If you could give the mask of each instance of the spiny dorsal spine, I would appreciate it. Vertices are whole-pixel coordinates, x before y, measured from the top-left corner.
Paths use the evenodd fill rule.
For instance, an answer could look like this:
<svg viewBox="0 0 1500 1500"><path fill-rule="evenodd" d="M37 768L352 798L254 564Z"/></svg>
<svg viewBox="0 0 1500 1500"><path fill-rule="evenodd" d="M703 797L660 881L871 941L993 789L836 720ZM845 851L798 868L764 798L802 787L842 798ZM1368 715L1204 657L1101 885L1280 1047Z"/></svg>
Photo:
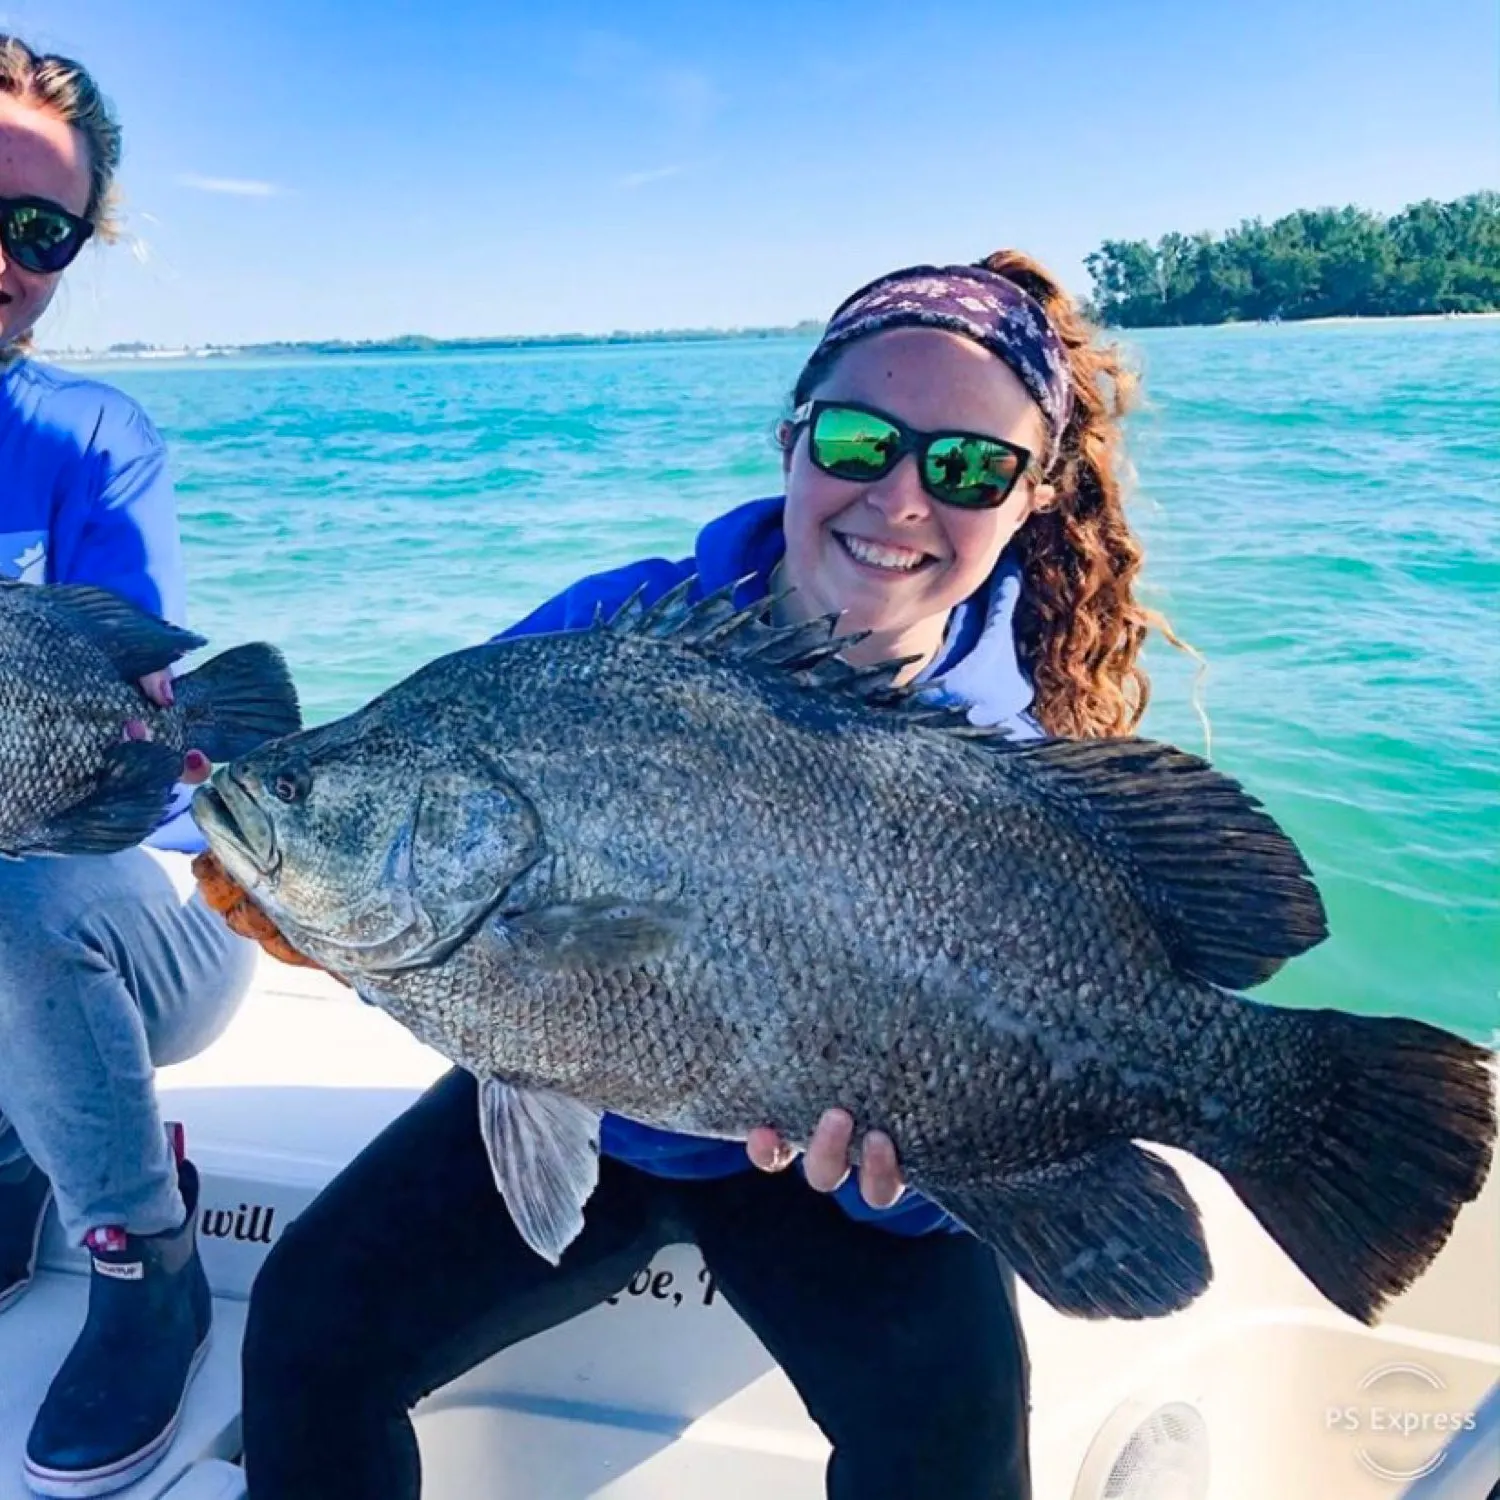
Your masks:
<svg viewBox="0 0 1500 1500"><path fill-rule="evenodd" d="M693 602L690 596L698 578L692 574L649 606L644 605L645 587L638 588L607 620L601 606L593 626L620 636L668 641L703 658L765 668L808 690L820 691L880 709L900 710L905 721L955 729L977 738L978 733L962 714L923 698L919 689L897 685L896 678L910 657L855 667L842 659L842 653L866 638L868 632L837 633L838 616L830 615L788 625L771 624L774 609L789 593L766 596L748 606L735 608L735 595L755 578L751 575Z"/></svg>

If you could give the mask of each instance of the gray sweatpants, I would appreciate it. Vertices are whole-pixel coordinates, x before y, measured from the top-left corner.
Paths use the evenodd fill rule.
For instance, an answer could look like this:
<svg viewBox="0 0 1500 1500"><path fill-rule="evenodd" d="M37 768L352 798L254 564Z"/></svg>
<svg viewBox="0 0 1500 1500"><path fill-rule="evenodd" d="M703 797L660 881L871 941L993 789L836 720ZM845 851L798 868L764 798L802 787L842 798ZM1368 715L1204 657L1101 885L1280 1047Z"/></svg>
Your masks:
<svg viewBox="0 0 1500 1500"><path fill-rule="evenodd" d="M154 1067L190 1058L220 1035L249 987L256 947L232 934L198 895L184 900L155 858L135 848L118 855L0 861L0 1169L28 1155L51 1179L63 1229L72 1244L96 1227L116 1224L138 1234L158 1233L180 1225L185 1214L154 1091Z"/></svg>

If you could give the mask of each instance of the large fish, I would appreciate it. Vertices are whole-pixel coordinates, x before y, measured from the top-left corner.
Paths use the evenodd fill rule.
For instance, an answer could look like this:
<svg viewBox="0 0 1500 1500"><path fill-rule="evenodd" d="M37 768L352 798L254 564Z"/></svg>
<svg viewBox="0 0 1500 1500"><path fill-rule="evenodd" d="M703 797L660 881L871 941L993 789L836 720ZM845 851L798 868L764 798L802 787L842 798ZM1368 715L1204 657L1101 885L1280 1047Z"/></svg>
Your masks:
<svg viewBox="0 0 1500 1500"><path fill-rule="evenodd" d="M1173 1168L1137 1141L1181 1146L1219 1169L1309 1278L1338 1306L1365 1321L1428 1264L1486 1175L1496 1123L1487 1051L1422 1022L1270 1007L1237 995L1325 936L1322 904L1294 845L1237 785L1185 753L1139 740L1013 744L892 688L891 669L856 670L838 659L828 624L774 629L719 596L691 608L682 589L647 611L634 601L594 630L495 643L438 659L352 716L267 747L219 771L193 806L217 856L298 947L480 1079L480 1121L500 1190L529 1244L555 1262L578 1231L596 1175L601 1110L673 1130L736 1139L767 1122L800 1145L833 1103L894 1137L908 1181L997 1248L1039 1294L1071 1314L1133 1317L1167 1313L1193 1300L1212 1274L1196 1207Z"/></svg>
<svg viewBox="0 0 1500 1500"><path fill-rule="evenodd" d="M146 701L138 680L169 665L204 641L101 589L72 585L33 586L0 580L0 855L109 853L137 844L159 823L169 807L186 749L198 748L212 760L227 760L301 726L297 698L280 653L263 643L234 647L174 681L174 705L163 710ZM127 738L132 721L148 730L150 739Z"/></svg>

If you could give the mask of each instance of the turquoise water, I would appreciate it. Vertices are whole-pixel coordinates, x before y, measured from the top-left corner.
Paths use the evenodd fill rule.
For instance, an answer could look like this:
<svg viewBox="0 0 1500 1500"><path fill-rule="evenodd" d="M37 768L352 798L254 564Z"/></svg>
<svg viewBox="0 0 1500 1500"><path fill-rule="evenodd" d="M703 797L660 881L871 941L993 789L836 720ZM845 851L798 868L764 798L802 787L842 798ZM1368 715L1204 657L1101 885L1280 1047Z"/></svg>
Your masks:
<svg viewBox="0 0 1500 1500"><path fill-rule="evenodd" d="M1489 1039L1500 1021L1500 321L1162 331L1135 336L1149 403L1132 424L1137 522L1148 543L1149 594L1210 662L1203 688L1216 761L1262 797L1302 845L1326 896L1334 937L1259 993L1277 1000L1419 1015ZM169 438L180 483L195 625L221 643L257 635L287 650L313 721L349 710L434 654L485 638L579 575L653 552L682 555L704 519L779 484L771 431L807 344L784 340L492 353L118 366L106 373L147 405ZM1151 652L1159 683L1148 731L1201 750L1190 665L1166 648Z"/></svg>

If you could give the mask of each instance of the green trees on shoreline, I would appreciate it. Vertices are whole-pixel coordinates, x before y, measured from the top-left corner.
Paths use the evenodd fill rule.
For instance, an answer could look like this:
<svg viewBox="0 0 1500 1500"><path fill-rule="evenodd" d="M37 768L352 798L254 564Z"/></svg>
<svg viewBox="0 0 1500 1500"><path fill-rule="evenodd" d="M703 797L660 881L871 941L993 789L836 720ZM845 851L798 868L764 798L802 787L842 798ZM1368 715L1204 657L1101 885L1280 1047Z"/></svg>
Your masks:
<svg viewBox="0 0 1500 1500"><path fill-rule="evenodd" d="M1093 310L1104 323L1124 327L1164 326L1255 320L1500 310L1500 192L1484 191L1447 203L1425 200L1389 217L1357 208L1300 210L1268 224L1253 219L1224 234L1167 234L1157 241L1107 241L1084 261L1093 282Z"/></svg>

